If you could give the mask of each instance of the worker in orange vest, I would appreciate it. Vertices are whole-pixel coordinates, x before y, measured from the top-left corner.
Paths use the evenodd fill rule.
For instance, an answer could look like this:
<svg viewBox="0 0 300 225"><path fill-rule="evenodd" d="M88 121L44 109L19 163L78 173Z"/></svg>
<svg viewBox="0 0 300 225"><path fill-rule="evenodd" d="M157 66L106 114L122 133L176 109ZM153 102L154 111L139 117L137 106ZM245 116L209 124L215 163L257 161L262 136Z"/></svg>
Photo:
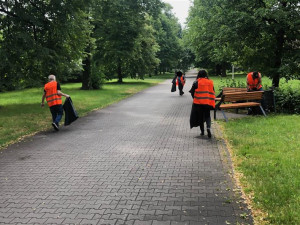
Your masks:
<svg viewBox="0 0 300 225"><path fill-rule="evenodd" d="M261 74L259 72L255 71L253 72L251 72L247 74L247 87L248 91L262 91L263 89L262 90Z"/></svg>
<svg viewBox="0 0 300 225"><path fill-rule="evenodd" d="M185 77L181 71L178 71L176 75L177 75L176 80L176 84L178 87L179 91L179 95L182 96L184 94L183 89L183 88L185 84Z"/></svg>
<svg viewBox="0 0 300 225"><path fill-rule="evenodd" d="M190 126L191 128L195 127L200 126L200 131L201 131L200 135L203 136L204 134L204 121L206 124L208 137L211 138L211 121L210 110L215 109L215 94L213 82L212 80L208 79L208 75L206 70L200 70L198 73L197 78L194 82L190 91L193 98L193 103L190 118Z"/></svg>
<svg viewBox="0 0 300 225"><path fill-rule="evenodd" d="M71 97L70 96L61 92L61 88L59 83L56 80L56 79L55 75L49 75L48 78L49 82L44 86L44 93L42 97L42 100L41 107L44 107L44 100L46 99L52 115L52 120L53 120L52 124L53 128L57 131L59 130L59 123L63 115L63 108L61 95L67 98Z"/></svg>

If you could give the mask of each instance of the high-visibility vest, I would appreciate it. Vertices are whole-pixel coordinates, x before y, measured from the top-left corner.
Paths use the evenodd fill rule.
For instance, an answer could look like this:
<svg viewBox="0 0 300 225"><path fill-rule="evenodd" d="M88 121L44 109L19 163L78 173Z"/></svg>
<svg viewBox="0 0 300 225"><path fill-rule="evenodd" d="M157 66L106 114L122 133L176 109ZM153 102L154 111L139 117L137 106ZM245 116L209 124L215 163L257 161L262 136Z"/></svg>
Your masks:
<svg viewBox="0 0 300 225"><path fill-rule="evenodd" d="M49 107L56 105L58 105L62 104L62 98L57 93L57 83L56 81L52 81L45 84L44 90L46 91L46 99Z"/></svg>
<svg viewBox="0 0 300 225"><path fill-rule="evenodd" d="M215 94L213 86L213 81L206 78L199 78L198 81L198 88L195 90L193 103L196 104L213 106L211 107L215 108Z"/></svg>
<svg viewBox="0 0 300 225"><path fill-rule="evenodd" d="M247 78L247 82L250 88L250 90L251 90L255 88L259 89L263 87L262 86L261 83L258 88L257 86L259 82L259 78L261 78L261 74L259 73L258 72L259 76L260 77L253 79L253 72L249 72L251 73L248 73Z"/></svg>
<svg viewBox="0 0 300 225"><path fill-rule="evenodd" d="M179 82L178 80L180 79L182 85L184 86L185 84L184 76L179 77L181 78L177 77L176 82L177 87Z"/></svg>

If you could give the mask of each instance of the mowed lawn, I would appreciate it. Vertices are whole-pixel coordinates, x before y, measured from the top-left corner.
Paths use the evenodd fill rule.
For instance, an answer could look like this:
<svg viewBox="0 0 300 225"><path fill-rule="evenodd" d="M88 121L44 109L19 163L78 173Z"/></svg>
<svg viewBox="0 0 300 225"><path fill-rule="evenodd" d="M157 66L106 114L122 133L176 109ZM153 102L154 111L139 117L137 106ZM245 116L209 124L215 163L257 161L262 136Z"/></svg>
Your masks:
<svg viewBox="0 0 300 225"><path fill-rule="evenodd" d="M0 93L0 149L28 135L31 135L39 131L51 129L51 116L50 111L47 105L43 108L40 107L43 91L43 87L17 91L13 91L4 93ZM103 85L103 89L99 90L80 90L81 84L82 83L62 84L62 92L69 94L77 111L80 116L84 116L90 111L104 107L117 102L142 90L157 84L174 76L171 74L167 74L163 76L154 77L143 80L125 79L123 84L119 84L113 81L107 83ZM62 118L62 123L63 125L64 118Z"/></svg>
<svg viewBox="0 0 300 225"><path fill-rule="evenodd" d="M252 201L254 208L262 211L264 216L259 215L256 210L253 211L259 224L265 224L260 220L263 218L272 224L288 225L292 225L300 224L300 126L300 115L270 115L266 117L261 116L257 117L249 117L241 119L231 120L223 124L226 139L231 149L236 170L242 173L241 181L245 191Z"/></svg>

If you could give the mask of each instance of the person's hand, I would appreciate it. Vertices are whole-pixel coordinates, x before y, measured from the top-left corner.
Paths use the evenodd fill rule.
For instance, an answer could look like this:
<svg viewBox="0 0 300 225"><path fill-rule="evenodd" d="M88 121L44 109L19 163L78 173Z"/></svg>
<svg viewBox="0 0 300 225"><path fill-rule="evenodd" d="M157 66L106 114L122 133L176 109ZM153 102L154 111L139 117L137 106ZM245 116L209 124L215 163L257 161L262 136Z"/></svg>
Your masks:
<svg viewBox="0 0 300 225"><path fill-rule="evenodd" d="M44 103L41 103L41 107L43 108L44 107Z"/></svg>
<svg viewBox="0 0 300 225"><path fill-rule="evenodd" d="M64 97L69 98L70 96L66 94L66 96Z"/></svg>

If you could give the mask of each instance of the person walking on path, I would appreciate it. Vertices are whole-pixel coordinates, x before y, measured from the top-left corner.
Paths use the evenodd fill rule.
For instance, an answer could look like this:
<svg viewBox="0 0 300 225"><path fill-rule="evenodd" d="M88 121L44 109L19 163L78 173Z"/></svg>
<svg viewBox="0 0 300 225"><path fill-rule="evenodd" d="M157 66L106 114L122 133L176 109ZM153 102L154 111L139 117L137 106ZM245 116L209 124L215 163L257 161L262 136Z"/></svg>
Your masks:
<svg viewBox="0 0 300 225"><path fill-rule="evenodd" d="M208 79L208 75L206 70L200 70L197 75L197 79L193 84L191 90L189 91L191 94L193 98L193 103L190 118L190 126L191 128L195 127L200 126L201 136L205 135L204 134L204 122L206 122L207 132L208 137L211 138L211 121L210 110L215 108L215 93L214 89L213 82L212 80Z"/></svg>
<svg viewBox="0 0 300 225"><path fill-rule="evenodd" d="M61 96L63 96L67 98L71 97L70 96L61 92L61 88L59 83L56 80L56 79L55 75L49 75L48 78L49 82L44 86L44 93L42 97L41 107L44 107L44 100L46 99L52 115L52 120L53 120L52 124L53 128L57 131L59 130L59 123L63 115L63 108Z"/></svg>
<svg viewBox="0 0 300 225"><path fill-rule="evenodd" d="M250 91L261 91L263 90L262 85L261 78L261 74L259 72L255 71L253 72L251 72L247 74L247 90Z"/></svg>
<svg viewBox="0 0 300 225"><path fill-rule="evenodd" d="M179 91L179 95L182 96L184 94L183 89L183 88L185 84L185 77L181 71L178 71L176 74L176 84L178 87Z"/></svg>

